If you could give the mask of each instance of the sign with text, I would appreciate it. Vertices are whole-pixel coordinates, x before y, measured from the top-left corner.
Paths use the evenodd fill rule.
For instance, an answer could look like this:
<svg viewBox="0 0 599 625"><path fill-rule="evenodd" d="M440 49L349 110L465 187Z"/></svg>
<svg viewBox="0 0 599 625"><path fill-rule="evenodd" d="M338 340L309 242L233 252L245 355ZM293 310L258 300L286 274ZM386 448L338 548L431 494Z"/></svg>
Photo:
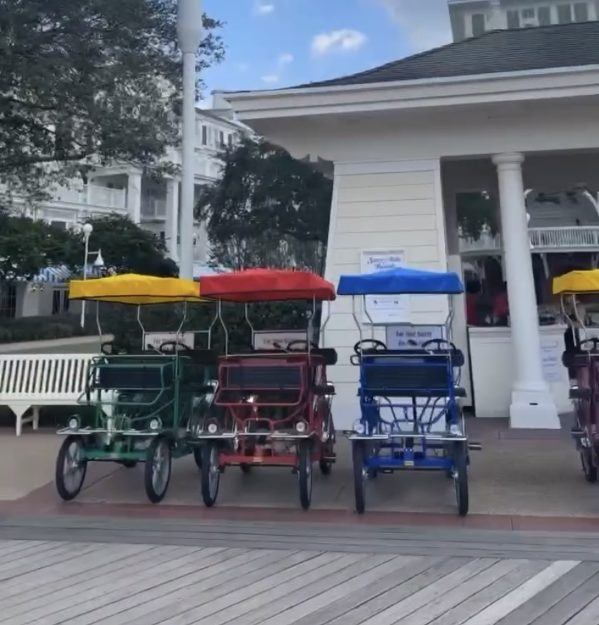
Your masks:
<svg viewBox="0 0 599 625"><path fill-rule="evenodd" d="M408 295L369 295L365 297L366 311L363 316L363 324L386 325L408 322L410 317L409 308L410 299ZM385 250L361 251L361 273L366 274L396 268L405 265L405 250Z"/></svg>
<svg viewBox="0 0 599 625"><path fill-rule="evenodd" d="M161 345L175 341L183 344L192 349L194 348L194 332L188 332L180 333L174 332L147 332L144 336L144 350L159 349Z"/></svg>
<svg viewBox="0 0 599 625"><path fill-rule="evenodd" d="M301 331L259 331L254 333L253 342L254 343L253 347L257 350L267 350L286 349L288 344L293 341L301 341L303 342L307 340L307 332L299 330Z"/></svg>
<svg viewBox="0 0 599 625"><path fill-rule="evenodd" d="M436 326L418 326L406 324L398 325L388 326L386 330L386 344L389 349L400 350L416 349L422 347L423 344L430 340L443 338L443 328Z"/></svg>

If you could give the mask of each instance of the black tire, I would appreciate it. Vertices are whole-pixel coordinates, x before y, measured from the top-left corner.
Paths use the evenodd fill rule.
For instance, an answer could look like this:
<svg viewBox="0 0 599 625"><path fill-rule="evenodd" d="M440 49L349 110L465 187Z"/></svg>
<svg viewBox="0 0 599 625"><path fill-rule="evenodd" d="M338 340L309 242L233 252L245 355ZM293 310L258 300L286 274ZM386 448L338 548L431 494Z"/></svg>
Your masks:
<svg viewBox="0 0 599 625"><path fill-rule="evenodd" d="M580 456L582 468L586 481L590 483L594 483L597 482L598 475L598 471L593 461L593 453L592 449L583 447L580 451Z"/></svg>
<svg viewBox="0 0 599 625"><path fill-rule="evenodd" d="M212 507L217 499L220 481L219 452L219 448L216 442L211 441L202 446L202 462L201 485L201 493L204 504L208 507Z"/></svg>
<svg viewBox="0 0 599 625"><path fill-rule="evenodd" d="M87 461L80 458L84 447L82 438L77 436L68 436L63 442L59 450L56 463L55 474L55 482L58 494L64 501L69 501L75 498L80 492L84 482L87 468Z"/></svg>
<svg viewBox="0 0 599 625"><path fill-rule="evenodd" d="M246 475L251 473L252 468L251 465L247 464L240 464L239 467L242 473Z"/></svg>
<svg viewBox="0 0 599 625"><path fill-rule="evenodd" d="M144 471L144 484L147 497L153 503L159 503L165 496L169 486L172 470L172 453L170 441L166 438L162 436L157 436L152 441L147 450Z"/></svg>
<svg viewBox="0 0 599 625"><path fill-rule="evenodd" d="M327 476L331 474L332 468L332 463L328 461L321 458L319 461L319 467L321 474Z"/></svg>
<svg viewBox="0 0 599 625"><path fill-rule="evenodd" d="M136 467L137 465L137 461L133 460L126 460L122 462L122 465L126 468L130 469Z"/></svg>
<svg viewBox="0 0 599 625"><path fill-rule="evenodd" d="M467 461L467 452L466 443L462 442L454 444L454 480L458 510L459 515L463 517L468 514L469 506L469 493L468 484Z"/></svg>
<svg viewBox="0 0 599 625"><path fill-rule="evenodd" d="M202 447L198 446L194 446L193 448L193 452L194 460L196 465L200 472L202 469Z"/></svg>
<svg viewBox="0 0 599 625"><path fill-rule="evenodd" d="M301 506L305 510L309 509L311 503L312 487L312 479L313 475L312 468L312 442L309 440L301 440L298 446L298 473L299 493Z"/></svg>
<svg viewBox="0 0 599 625"><path fill-rule="evenodd" d="M355 505L355 509L358 514L363 514L365 510L365 478L364 471L365 445L364 441L352 441L352 453L353 473L354 483Z"/></svg>

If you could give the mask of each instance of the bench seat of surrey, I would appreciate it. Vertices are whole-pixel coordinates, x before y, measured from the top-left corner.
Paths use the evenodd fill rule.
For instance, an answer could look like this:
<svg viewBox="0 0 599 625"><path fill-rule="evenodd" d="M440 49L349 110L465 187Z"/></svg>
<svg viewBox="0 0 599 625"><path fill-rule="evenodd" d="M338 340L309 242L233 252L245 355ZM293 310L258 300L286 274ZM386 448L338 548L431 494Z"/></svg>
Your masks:
<svg viewBox="0 0 599 625"><path fill-rule="evenodd" d="M23 424L32 423L34 431L39 427L39 408L46 406L64 406L75 405L84 391L90 362L98 354L76 354L0 354L0 405L7 406L16 416L16 435L21 436ZM31 408L32 415L24 417Z"/></svg>

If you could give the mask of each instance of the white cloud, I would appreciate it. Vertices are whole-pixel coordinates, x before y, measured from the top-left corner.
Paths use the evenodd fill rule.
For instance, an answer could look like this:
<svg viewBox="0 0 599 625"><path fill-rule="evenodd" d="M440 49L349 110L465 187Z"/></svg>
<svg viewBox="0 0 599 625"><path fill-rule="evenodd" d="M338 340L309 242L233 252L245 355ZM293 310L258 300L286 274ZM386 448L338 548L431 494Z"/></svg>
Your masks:
<svg viewBox="0 0 599 625"><path fill-rule="evenodd" d="M284 66L289 64L293 62L294 61L294 57L292 54L288 53L283 53L278 56L277 63L279 67Z"/></svg>
<svg viewBox="0 0 599 625"><path fill-rule="evenodd" d="M367 40L366 35L356 30L346 29L337 30L318 34L313 38L311 46L312 53L317 56L324 55L333 52L337 52L341 51L346 52L358 50L363 47Z"/></svg>
<svg viewBox="0 0 599 625"><path fill-rule="evenodd" d="M267 15L273 12L275 8L274 4L270 2L258 1L255 5L255 12L260 15Z"/></svg>
<svg viewBox="0 0 599 625"><path fill-rule="evenodd" d="M418 52L451 43L452 39L447 0L370 0L385 9L393 20L397 23L408 44L413 52Z"/></svg>
<svg viewBox="0 0 599 625"><path fill-rule="evenodd" d="M262 76L261 80L265 83L269 84L273 84L278 83L280 79L279 75L275 74L269 74Z"/></svg>

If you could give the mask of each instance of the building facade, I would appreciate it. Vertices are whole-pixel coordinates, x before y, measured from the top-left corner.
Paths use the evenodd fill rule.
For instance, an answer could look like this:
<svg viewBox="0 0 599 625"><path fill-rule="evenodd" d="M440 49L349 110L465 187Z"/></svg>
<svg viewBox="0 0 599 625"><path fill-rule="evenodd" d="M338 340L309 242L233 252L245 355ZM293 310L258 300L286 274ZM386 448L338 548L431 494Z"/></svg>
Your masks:
<svg viewBox="0 0 599 625"><path fill-rule="evenodd" d="M479 36L488 31L503 29L525 28L599 20L599 0L449 0L449 10L454 41L458 41L475 36Z"/></svg>

